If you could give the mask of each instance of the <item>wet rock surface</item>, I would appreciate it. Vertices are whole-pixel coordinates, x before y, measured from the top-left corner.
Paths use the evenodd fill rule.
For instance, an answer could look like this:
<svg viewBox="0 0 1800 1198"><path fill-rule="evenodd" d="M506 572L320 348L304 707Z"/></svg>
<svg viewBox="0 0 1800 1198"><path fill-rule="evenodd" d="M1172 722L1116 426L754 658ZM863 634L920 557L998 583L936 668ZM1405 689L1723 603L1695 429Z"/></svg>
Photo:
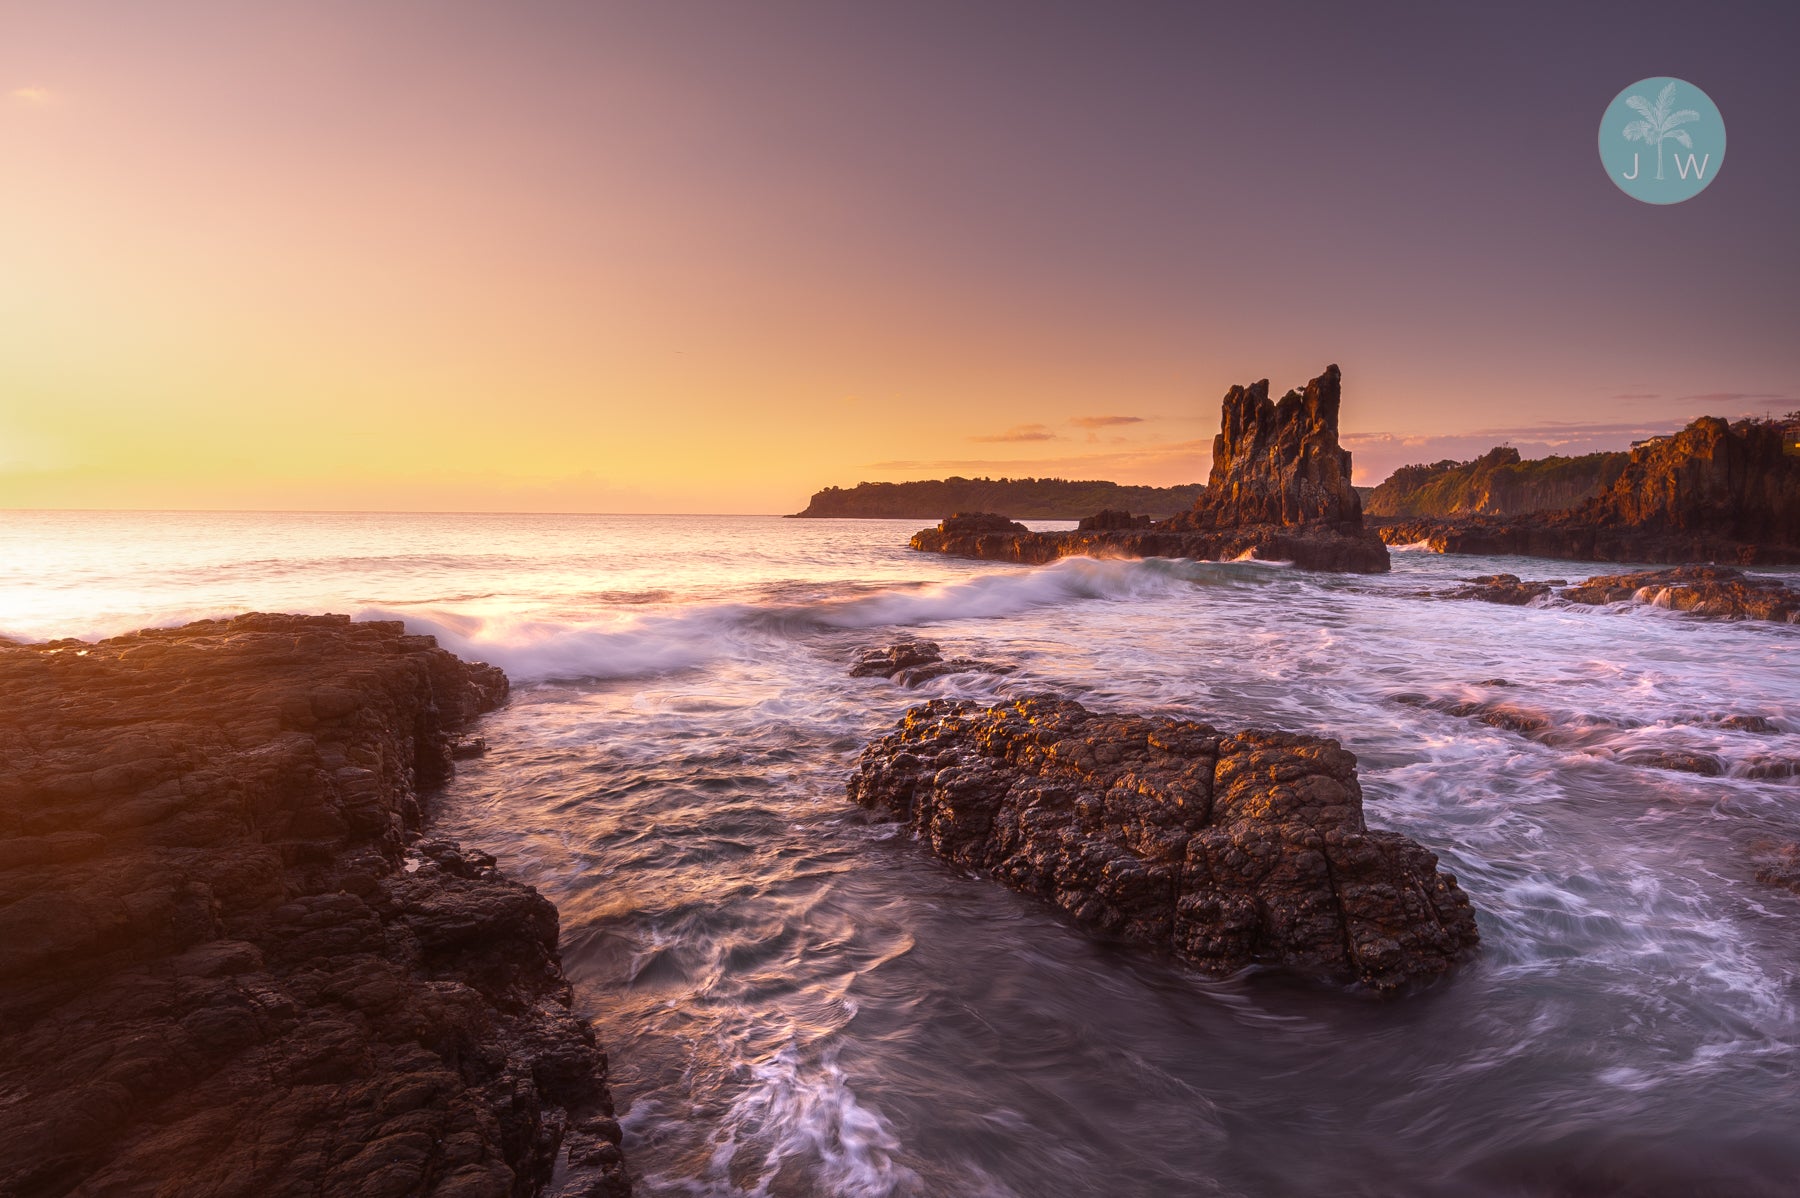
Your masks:
<svg viewBox="0 0 1800 1198"><path fill-rule="evenodd" d="M1800 842L1779 843L1766 840L1752 846L1752 858L1757 880L1770 885L1781 887L1800 895Z"/></svg>
<svg viewBox="0 0 1800 1198"><path fill-rule="evenodd" d="M1548 582L1523 581L1517 576L1509 574L1481 575L1469 579L1467 585L1444 592L1444 597L1454 599L1469 599L1506 605L1522 606L1552 592L1552 584Z"/></svg>
<svg viewBox="0 0 1800 1198"><path fill-rule="evenodd" d="M1104 512L1074 531L1031 532L1020 525L1005 527L973 523L973 517L956 516L915 534L909 543L914 550L993 560L1038 564L1069 556L1120 557L1182 557L1207 560L1254 559L1291 562L1304 569L1377 574L1391 568L1386 547L1375 531L1364 528L1359 496L1350 483L1350 454L1337 444L1341 373L1334 364L1302 391L1291 391L1278 402L1269 398L1267 381L1232 387L1223 400L1220 432L1214 441L1212 470L1205 490L1191 510L1145 527L1122 512Z"/></svg>
<svg viewBox="0 0 1800 1198"><path fill-rule="evenodd" d="M851 677L879 677L892 679L909 688L935 678L961 673L1007 674L1015 667L966 657L944 658L941 646L935 642L915 639L898 641L887 646L863 650L849 671Z"/></svg>
<svg viewBox="0 0 1800 1198"><path fill-rule="evenodd" d="M1438 598L1467 599L1521 606L1547 594L1569 603L1591 606L1636 602L1718 619L1750 619L1789 623L1800 622L1800 592L1781 579L1751 576L1734 567L1688 566L1671 569L1592 577L1571 586L1564 580L1523 581L1511 574L1478 576L1469 580L1467 585L1438 593Z"/></svg>
<svg viewBox="0 0 1800 1198"><path fill-rule="evenodd" d="M1392 695L1395 702L1474 721L1511 733L1553 749L1584 753L1630 766L1717 777L1733 772L1720 754L1706 750L1676 746L1642 745L1620 747L1618 733L1649 727L1646 722L1586 714L1558 713L1506 697L1432 696L1414 691ZM1760 735L1779 731L1767 717L1755 714L1715 713L1671 715L1661 722ZM1800 772L1800 763L1761 754L1744 759L1735 773L1751 778L1781 778ZM1509 688L1511 684L1497 678L1474 684L1484 688Z"/></svg>
<svg viewBox="0 0 1800 1198"><path fill-rule="evenodd" d="M1082 924L1121 940L1155 947L1212 973L1265 965L1387 992L1440 975L1478 943L1472 908L1453 876L1438 871L1436 855L1403 836L1366 829L1354 757L1332 740L1270 732L1227 733L1188 720L1094 713L1068 700L1034 696L984 710L968 702L934 701L910 710L897 731L868 745L846 787L852 800L906 823L939 857L990 873L1011 887L1060 907Z"/></svg>
<svg viewBox="0 0 1800 1198"><path fill-rule="evenodd" d="M1692 566L1675 569L1593 577L1560 592L1561 597L1573 603L1600 605L1625 601L1635 601L1716 618L1765 620L1790 623L1800 622L1800 592L1779 579L1754 577L1731 567Z"/></svg>
<svg viewBox="0 0 1800 1198"><path fill-rule="evenodd" d="M557 911L533 890L504 879L490 857L441 840L414 841L425 819L421 795L449 777L459 729L504 699L507 681L497 669L463 662L394 622L354 624L342 617L253 616L135 634L89 645L69 641L0 648L0 880L0 1192L10 1195L448 1195L508 1198L540 1192L564 1145L590 1162L569 1171L570 1195L628 1194L601 1052L590 1029L573 1015L557 955Z"/></svg>
<svg viewBox="0 0 1800 1198"><path fill-rule="evenodd" d="M1379 533L1389 545L1424 544L1439 552L1496 555L1522 555L1595 561L1759 565L1800 563L1800 457L1785 451L1797 435L1788 422L1748 420L1731 423L1716 417L1702 417L1672 436L1655 438L1633 448L1617 478L1595 496L1574 507L1507 518L1493 517L1402 519L1384 523Z"/></svg>

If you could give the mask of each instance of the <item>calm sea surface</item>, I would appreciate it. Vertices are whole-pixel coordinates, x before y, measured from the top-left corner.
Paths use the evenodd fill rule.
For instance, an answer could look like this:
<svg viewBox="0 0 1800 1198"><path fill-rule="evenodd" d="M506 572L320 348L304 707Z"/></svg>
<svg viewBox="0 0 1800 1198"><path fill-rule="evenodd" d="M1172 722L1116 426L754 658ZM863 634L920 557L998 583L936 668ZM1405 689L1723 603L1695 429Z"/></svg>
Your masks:
<svg viewBox="0 0 1800 1198"><path fill-rule="evenodd" d="M1800 781L1744 777L1756 758L1800 758L1800 627L1707 622L1648 608L1513 607L1434 601L1420 592L1491 570L1574 579L1596 571L1575 564L1398 553L1388 577L1328 577L1271 565L1071 560L1038 569L956 561L906 551L915 522L588 516L17 513L0 513L0 636L90 636L256 608L394 617L512 675L515 699L485 724L490 754L467 764L437 806L441 830L487 849L561 907L566 967L610 1047L631 1159L647 1195L1793 1195L1800 1185L1800 897L1756 882L1752 860L1764 843L1800 839ZM1478 959L1427 993L1387 1003L1258 975L1210 981L1143 954L1104 945L996 884L951 870L847 805L842 784L861 746L929 696L999 697L1048 690L1100 707L1336 736L1359 756L1369 819L1435 849L1478 906L1484 945ZM948 677L914 690L845 674L855 650L909 633L1020 668L1012 677ZM1570 750L1394 701L1402 693L1513 700L1583 734ZM1727 776L1710 778L1627 765L1620 757L1649 747L1704 751L1726 762ZM1707 722L1732 713L1768 716L1774 735L1723 730Z"/></svg>

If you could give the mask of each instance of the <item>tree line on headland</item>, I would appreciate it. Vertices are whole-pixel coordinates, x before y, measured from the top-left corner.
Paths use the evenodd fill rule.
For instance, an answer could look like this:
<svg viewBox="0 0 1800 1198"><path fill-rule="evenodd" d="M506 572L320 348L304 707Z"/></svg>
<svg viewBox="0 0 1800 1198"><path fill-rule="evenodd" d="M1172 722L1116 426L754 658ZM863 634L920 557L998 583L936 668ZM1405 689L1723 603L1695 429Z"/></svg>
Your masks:
<svg viewBox="0 0 1800 1198"><path fill-rule="evenodd" d="M852 488L829 487L815 493L799 517L895 518L936 520L957 511L1002 512L1019 519L1079 519L1103 510L1124 510L1161 518L1192 508L1205 488L1198 483L1164 487L1124 485L1106 481L1047 478L968 478L953 476L946 479L908 482L863 482Z"/></svg>

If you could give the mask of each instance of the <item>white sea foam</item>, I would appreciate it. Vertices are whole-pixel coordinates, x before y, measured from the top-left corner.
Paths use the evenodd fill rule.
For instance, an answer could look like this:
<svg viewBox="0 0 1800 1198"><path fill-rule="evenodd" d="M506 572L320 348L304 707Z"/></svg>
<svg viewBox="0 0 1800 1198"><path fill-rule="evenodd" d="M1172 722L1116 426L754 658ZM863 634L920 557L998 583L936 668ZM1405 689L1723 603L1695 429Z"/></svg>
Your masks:
<svg viewBox="0 0 1800 1198"><path fill-rule="evenodd" d="M398 611L370 607L357 613L358 619L401 619L412 631L432 634L450 650L500 666L517 681L584 678L613 679L644 677L695 667L724 658L748 658L783 649L790 637L824 629L853 630L924 626L952 621L1000 619L1036 609L1084 602L1138 599L1205 585L1257 585L1258 575L1239 566L1161 559L1124 561L1071 558L1035 569L998 571L951 581L800 602L712 604L646 611L639 608L596 623L571 623L503 616L478 616L437 609ZM1259 567L1280 568L1280 563L1258 563Z"/></svg>

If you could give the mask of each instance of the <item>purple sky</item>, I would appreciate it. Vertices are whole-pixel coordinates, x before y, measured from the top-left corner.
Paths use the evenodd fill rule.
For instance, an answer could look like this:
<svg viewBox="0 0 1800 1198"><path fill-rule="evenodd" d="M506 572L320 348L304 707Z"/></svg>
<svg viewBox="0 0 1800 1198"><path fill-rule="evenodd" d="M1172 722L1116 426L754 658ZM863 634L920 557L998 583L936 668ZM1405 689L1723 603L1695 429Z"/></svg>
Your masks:
<svg viewBox="0 0 1800 1198"><path fill-rule="evenodd" d="M1800 408L1799 5L936 3L177 3L9 5L0 15L0 316L0 504L27 506L545 507L584 510L795 510L815 486L949 473L1047 474L1167 483L1204 478L1222 392L1266 375L1278 393L1337 361L1345 371L1344 431L1365 484L1404 462L1468 456L1506 440L1528 453L1613 448L1696 417ZM1717 182L1689 203L1660 208L1631 201L1604 178L1594 143L1601 112L1624 85L1667 73L1707 89L1727 121L1730 156Z"/></svg>

